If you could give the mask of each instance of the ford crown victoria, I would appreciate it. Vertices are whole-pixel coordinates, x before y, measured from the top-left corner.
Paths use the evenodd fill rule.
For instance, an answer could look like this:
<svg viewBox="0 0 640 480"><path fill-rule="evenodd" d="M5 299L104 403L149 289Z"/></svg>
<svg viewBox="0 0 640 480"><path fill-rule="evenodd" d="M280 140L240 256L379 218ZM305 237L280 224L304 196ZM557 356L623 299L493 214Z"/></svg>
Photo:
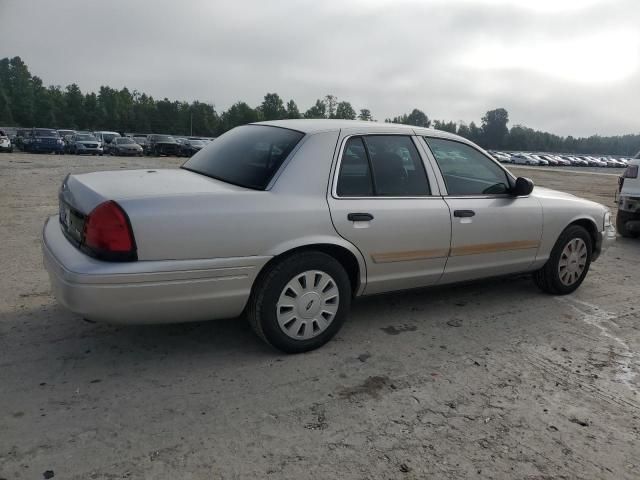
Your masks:
<svg viewBox="0 0 640 480"><path fill-rule="evenodd" d="M517 178L476 145L451 133L409 126L338 120L285 120L246 125L230 130L195 154L180 168L102 172L69 175L64 181L59 194L59 214L46 220L43 233L44 260L56 298L68 309L94 321L125 323L196 321L245 315L258 335L273 346L287 352L300 352L319 347L334 336L346 319L353 297L531 271L539 288L553 295L571 294L583 281L591 264L617 235L606 207L562 192L536 187L527 178Z"/></svg>

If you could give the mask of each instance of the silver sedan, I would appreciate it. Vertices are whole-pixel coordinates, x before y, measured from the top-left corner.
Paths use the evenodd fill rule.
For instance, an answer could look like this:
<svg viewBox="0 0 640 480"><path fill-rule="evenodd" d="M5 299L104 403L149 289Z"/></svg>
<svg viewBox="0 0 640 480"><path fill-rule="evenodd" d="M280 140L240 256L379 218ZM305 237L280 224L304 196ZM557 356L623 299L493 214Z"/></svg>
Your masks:
<svg viewBox="0 0 640 480"><path fill-rule="evenodd" d="M59 215L47 219L43 233L44 260L56 298L70 310L95 321L127 323L182 322L234 317L244 313L259 337L285 352L300 352L319 347L335 335L345 321L353 297L531 271L539 288L553 295L571 294L583 281L591 264L616 236L606 207L565 193L536 187L527 178L516 178L475 144L446 132L400 125L334 120L291 120L251 124L233 129L206 146L179 169L100 172L67 176L59 193Z"/></svg>

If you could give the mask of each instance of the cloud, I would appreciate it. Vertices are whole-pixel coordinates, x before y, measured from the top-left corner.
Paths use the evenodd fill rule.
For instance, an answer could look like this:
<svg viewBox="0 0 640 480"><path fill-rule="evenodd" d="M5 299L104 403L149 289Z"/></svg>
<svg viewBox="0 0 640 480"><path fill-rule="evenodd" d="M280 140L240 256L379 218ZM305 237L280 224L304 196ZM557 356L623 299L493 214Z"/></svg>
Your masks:
<svg viewBox="0 0 640 480"><path fill-rule="evenodd" d="M78 83L83 90L97 90L100 85L125 86L160 97L212 102L221 111L240 99L257 106L266 92L277 92L286 99L294 98L303 111L328 92L351 102L355 108L369 108L379 121L420 107L432 118L477 121L486 110L500 106L508 109L513 122L562 134L582 135L640 132L640 95L636 94L640 71L640 4L635 0L437 0L276 0L267 2L258 0L169 2L134 2L119 0L110 2L10 0L1 3L0 57L21 55L35 74L52 84Z"/></svg>

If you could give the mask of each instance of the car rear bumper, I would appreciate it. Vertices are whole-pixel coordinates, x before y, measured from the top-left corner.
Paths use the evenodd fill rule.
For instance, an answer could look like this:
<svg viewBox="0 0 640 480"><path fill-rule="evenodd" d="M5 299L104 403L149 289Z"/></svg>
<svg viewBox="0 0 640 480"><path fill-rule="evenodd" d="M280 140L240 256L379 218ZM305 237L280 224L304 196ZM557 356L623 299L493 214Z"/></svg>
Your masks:
<svg viewBox="0 0 640 480"><path fill-rule="evenodd" d="M44 226L42 243L44 264L49 276L53 293L59 302L71 311L91 320L113 323L137 324L148 323L173 323L235 317L242 312L248 299L255 277L270 257L253 257L186 260L121 262L105 262L94 259L82 253L71 244L62 233L57 216L48 218Z"/></svg>

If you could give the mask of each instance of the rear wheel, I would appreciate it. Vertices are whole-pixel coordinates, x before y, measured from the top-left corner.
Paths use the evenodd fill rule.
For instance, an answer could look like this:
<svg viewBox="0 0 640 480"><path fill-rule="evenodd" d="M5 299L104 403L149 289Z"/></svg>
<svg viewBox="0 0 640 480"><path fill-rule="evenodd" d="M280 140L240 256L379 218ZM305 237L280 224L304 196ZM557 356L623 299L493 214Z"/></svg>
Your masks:
<svg viewBox="0 0 640 480"><path fill-rule="evenodd" d="M616 230L621 236L629 238L634 238L638 237L638 232L632 232L627 229L626 224L629 220L640 220L640 216L632 214L631 213L618 210L616 218Z"/></svg>
<svg viewBox="0 0 640 480"><path fill-rule="evenodd" d="M306 252L289 256L269 267L257 280L247 308L248 319L255 332L270 345L287 353L298 353L313 350L323 345L337 333L346 319L351 304L351 287L349 278L344 268L335 258L320 252Z"/></svg>
<svg viewBox="0 0 640 480"><path fill-rule="evenodd" d="M534 274L534 280L540 289L548 293L556 295L565 295L573 292L580 286L587 274L590 266L592 254L592 240L590 235L584 227L577 225L571 225L562 232L557 241L546 264Z"/></svg>

